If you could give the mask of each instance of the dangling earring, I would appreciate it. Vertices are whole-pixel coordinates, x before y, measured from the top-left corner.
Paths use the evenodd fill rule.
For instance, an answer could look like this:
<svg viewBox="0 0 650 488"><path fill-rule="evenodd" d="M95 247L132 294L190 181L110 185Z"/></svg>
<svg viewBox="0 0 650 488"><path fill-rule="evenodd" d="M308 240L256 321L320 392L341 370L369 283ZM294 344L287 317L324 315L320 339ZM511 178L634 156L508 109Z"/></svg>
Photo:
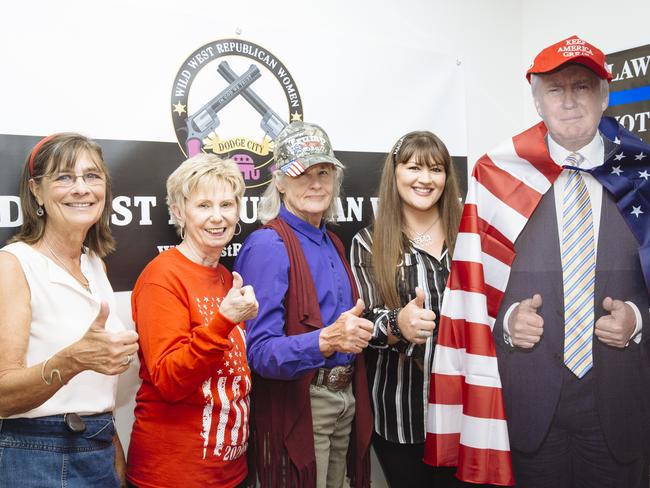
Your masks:
<svg viewBox="0 0 650 488"><path fill-rule="evenodd" d="M233 235L236 236L237 236L242 233L242 228L239 222L239 220L236 224L236 229L239 228L239 230L236 230Z"/></svg>
<svg viewBox="0 0 650 488"><path fill-rule="evenodd" d="M38 217L42 217L45 213L43 207L40 205L39 205L36 211L36 214Z"/></svg>
<svg viewBox="0 0 650 488"><path fill-rule="evenodd" d="M180 234L181 240L184 240L185 238L185 230L184 226L181 226L180 230Z"/></svg>

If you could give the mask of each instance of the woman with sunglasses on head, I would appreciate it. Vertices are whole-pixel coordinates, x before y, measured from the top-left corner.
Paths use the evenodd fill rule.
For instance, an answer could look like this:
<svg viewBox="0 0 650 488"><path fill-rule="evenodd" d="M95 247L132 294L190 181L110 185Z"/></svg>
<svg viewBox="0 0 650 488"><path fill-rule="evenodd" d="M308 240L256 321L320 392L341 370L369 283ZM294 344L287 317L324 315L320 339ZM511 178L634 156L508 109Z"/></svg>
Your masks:
<svg viewBox="0 0 650 488"><path fill-rule="evenodd" d="M112 414L117 386L117 375L127 370L138 349L136 332L127 331L115 313L115 300L101 259L115 247L109 228L111 195L109 178L100 147L88 138L75 133L62 133L47 137L35 146L26 161L20 183L20 198L23 222L19 231L0 252L0 487L115 487L124 485L124 456L114 427Z"/></svg>
<svg viewBox="0 0 650 488"><path fill-rule="evenodd" d="M374 416L373 445L390 486L455 486L456 482L448 468L434 468L422 462L426 432L426 408L428 403L429 381L437 333L437 322L461 212L458 184L451 157L442 141L430 131L409 132L397 141L385 160L378 193L379 205L373 224L360 231L353 237L350 263L363 299L367 306L365 316L374 323L373 336L365 355Z"/></svg>

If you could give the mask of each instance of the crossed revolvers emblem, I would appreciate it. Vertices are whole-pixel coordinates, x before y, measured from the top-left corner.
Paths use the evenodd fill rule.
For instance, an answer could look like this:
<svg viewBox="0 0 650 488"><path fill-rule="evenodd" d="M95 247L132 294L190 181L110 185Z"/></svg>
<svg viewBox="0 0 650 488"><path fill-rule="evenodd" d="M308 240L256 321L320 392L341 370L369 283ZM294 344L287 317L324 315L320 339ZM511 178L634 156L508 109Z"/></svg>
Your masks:
<svg viewBox="0 0 650 488"><path fill-rule="evenodd" d="M201 152L202 140L218 127L220 123L217 113L240 94L262 117L260 126L271 139L275 139L281 130L287 125L249 86L262 75L256 65L251 65L245 73L238 77L225 60L219 64L218 73L229 83L227 87L192 115L187 117L186 122L188 133L186 141L186 147L189 158Z"/></svg>

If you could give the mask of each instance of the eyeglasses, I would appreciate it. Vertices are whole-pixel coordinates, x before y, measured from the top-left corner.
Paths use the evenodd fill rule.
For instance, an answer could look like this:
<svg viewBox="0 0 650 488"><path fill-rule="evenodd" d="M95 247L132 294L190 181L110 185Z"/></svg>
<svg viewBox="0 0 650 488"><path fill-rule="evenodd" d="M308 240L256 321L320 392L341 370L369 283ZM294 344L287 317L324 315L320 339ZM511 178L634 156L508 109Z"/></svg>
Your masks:
<svg viewBox="0 0 650 488"><path fill-rule="evenodd" d="M78 178L82 178L85 184L89 186L100 186L105 184L105 177L102 173L94 171L89 171L81 174L78 174L63 172L39 176L49 178L52 182L53 186L66 188L71 187L75 184Z"/></svg>

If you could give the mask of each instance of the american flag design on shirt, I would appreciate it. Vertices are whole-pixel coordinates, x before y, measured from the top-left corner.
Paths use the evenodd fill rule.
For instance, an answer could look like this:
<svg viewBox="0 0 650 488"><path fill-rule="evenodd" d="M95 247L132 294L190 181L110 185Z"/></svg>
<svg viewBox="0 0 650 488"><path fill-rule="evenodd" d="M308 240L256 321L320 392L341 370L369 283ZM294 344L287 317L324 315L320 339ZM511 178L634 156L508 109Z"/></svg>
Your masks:
<svg viewBox="0 0 650 488"><path fill-rule="evenodd" d="M216 364L214 374L203 381L201 388L204 399L200 432L203 442L202 459L212 455L223 461L231 461L240 457L246 453L249 433L248 424L250 410L249 395L251 389L250 372L246 361L245 332L239 324L232 329L229 338L232 345L231 350L224 352L222 359ZM221 302L221 297L214 296L195 297L195 302L204 322L204 326L208 326Z"/></svg>

